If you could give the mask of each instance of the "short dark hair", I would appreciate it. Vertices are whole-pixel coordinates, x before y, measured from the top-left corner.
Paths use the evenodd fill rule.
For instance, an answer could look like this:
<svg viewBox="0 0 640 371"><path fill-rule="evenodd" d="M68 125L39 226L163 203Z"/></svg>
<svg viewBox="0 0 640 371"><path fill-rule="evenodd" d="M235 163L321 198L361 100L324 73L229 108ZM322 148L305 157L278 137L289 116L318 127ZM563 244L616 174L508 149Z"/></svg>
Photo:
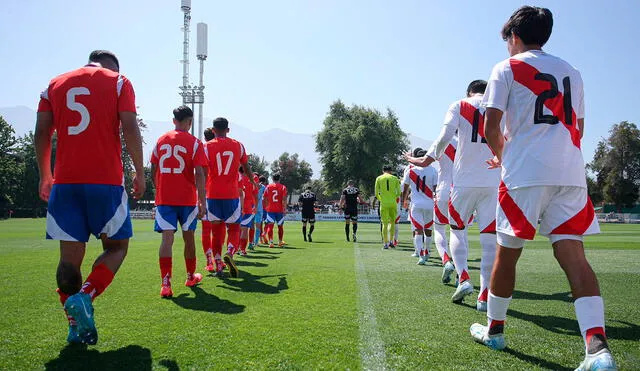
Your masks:
<svg viewBox="0 0 640 371"><path fill-rule="evenodd" d="M261 183L265 183L267 180L268 179L264 176L262 174L259 178L259 180Z"/></svg>
<svg viewBox="0 0 640 371"><path fill-rule="evenodd" d="M527 6L522 6L513 13L502 29L501 33L503 40L507 40L511 35L515 34L522 40L525 45L538 45L542 47L548 40L551 34L553 26L553 17L551 11L546 8Z"/></svg>
<svg viewBox="0 0 640 371"><path fill-rule="evenodd" d="M119 62L117 58L113 52L106 50L95 50L90 53L89 60L91 62L95 62L99 63L105 59L110 59L115 63L119 70Z"/></svg>
<svg viewBox="0 0 640 371"><path fill-rule="evenodd" d="M216 129L222 130L223 129L228 129L229 125L229 123L227 119L222 117L219 117L213 120L213 127Z"/></svg>
<svg viewBox="0 0 640 371"><path fill-rule="evenodd" d="M214 133L212 128L209 127L204 130L204 137L206 141L209 141L215 138L215 133Z"/></svg>
<svg viewBox="0 0 640 371"><path fill-rule="evenodd" d="M383 167L383 171L392 171L392 166L390 165L384 165Z"/></svg>
<svg viewBox="0 0 640 371"><path fill-rule="evenodd" d="M416 147L412 152L413 157L422 157L418 155L420 152L424 151L421 147Z"/></svg>
<svg viewBox="0 0 640 371"><path fill-rule="evenodd" d="M467 91L467 95L475 94L477 93L484 94L487 86L487 82L484 80L473 80L468 86Z"/></svg>
<svg viewBox="0 0 640 371"><path fill-rule="evenodd" d="M427 151L423 149L421 149L413 156L416 157L424 157L427 153Z"/></svg>
<svg viewBox="0 0 640 371"><path fill-rule="evenodd" d="M183 105L178 107L173 110L174 119L180 122L184 121L184 120L189 118L193 118L193 112L191 108L185 105Z"/></svg>
<svg viewBox="0 0 640 371"><path fill-rule="evenodd" d="M276 181L280 180L280 174L276 173L277 174L273 174L272 177L273 180Z"/></svg>

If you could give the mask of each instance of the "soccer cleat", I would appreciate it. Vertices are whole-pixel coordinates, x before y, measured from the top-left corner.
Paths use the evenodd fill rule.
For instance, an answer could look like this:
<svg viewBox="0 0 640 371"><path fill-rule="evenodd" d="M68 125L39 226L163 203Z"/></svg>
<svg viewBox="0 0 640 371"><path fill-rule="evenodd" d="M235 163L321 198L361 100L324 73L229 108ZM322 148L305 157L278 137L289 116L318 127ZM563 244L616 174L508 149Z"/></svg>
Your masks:
<svg viewBox="0 0 640 371"><path fill-rule="evenodd" d="M393 245L394 247L398 245L399 243L400 242L396 239L393 240Z"/></svg>
<svg viewBox="0 0 640 371"><path fill-rule="evenodd" d="M162 298L169 298L173 296L173 294L171 286L164 286L164 284L161 288L161 292L160 294Z"/></svg>
<svg viewBox="0 0 640 371"><path fill-rule="evenodd" d="M414 252L411 256L412 257L419 257L420 256L418 252Z"/></svg>
<svg viewBox="0 0 640 371"><path fill-rule="evenodd" d="M487 312L487 301L484 301L478 300L476 306L477 311L483 312Z"/></svg>
<svg viewBox="0 0 640 371"><path fill-rule="evenodd" d="M357 237L355 233L353 233L352 238L353 242L357 242Z"/></svg>
<svg viewBox="0 0 640 371"><path fill-rule="evenodd" d="M215 267L213 263L209 263L205 268L205 270L211 273L213 273L215 271Z"/></svg>
<svg viewBox="0 0 640 371"><path fill-rule="evenodd" d="M98 340L98 335L93 316L94 311L91 300L91 297L84 293L80 292L69 297L64 304L64 309L67 311L68 315L75 319L78 333L78 335L83 342L90 345L95 345Z"/></svg>
<svg viewBox="0 0 640 371"><path fill-rule="evenodd" d="M198 273L194 273L191 279L187 279L185 283L185 286L190 287L192 287L201 282L203 277L202 274Z"/></svg>
<svg viewBox="0 0 640 371"><path fill-rule="evenodd" d="M253 243L251 243L246 247L251 251L255 250L254 249L254 247Z"/></svg>
<svg viewBox="0 0 640 371"><path fill-rule="evenodd" d="M246 251L240 251L238 254L241 256L246 257L248 255Z"/></svg>
<svg viewBox="0 0 640 371"><path fill-rule="evenodd" d="M428 255L423 255L425 256L421 256L417 263L419 265L426 265L428 257Z"/></svg>
<svg viewBox="0 0 640 371"><path fill-rule="evenodd" d="M617 366L609 350L605 348L594 354L587 354L584 360L575 371L613 371L617 370Z"/></svg>
<svg viewBox="0 0 640 371"><path fill-rule="evenodd" d="M470 332L475 341L485 345L494 350L503 350L506 346L506 341L503 333L492 335L488 335L488 327L475 322L470 328Z"/></svg>
<svg viewBox="0 0 640 371"><path fill-rule="evenodd" d="M307 236L303 233L304 242L307 242Z"/></svg>
<svg viewBox="0 0 640 371"><path fill-rule="evenodd" d="M460 283L456 289L456 290L451 299L453 303L461 303L465 296L471 295L474 291L473 286L470 281L471 280L465 280L464 282Z"/></svg>
<svg viewBox="0 0 640 371"><path fill-rule="evenodd" d="M274 246L273 242L270 242L269 244L269 248L274 248Z"/></svg>
<svg viewBox="0 0 640 371"><path fill-rule="evenodd" d="M73 343L78 344L83 343L82 339L79 335L78 330L76 325L73 325L69 324L68 334L67 338L67 342L73 344Z"/></svg>
<svg viewBox="0 0 640 371"><path fill-rule="evenodd" d="M384 244L382 249L389 249L389 245L386 243Z"/></svg>
<svg viewBox="0 0 640 371"><path fill-rule="evenodd" d="M280 247L284 247L286 244L286 242L284 241L280 241L278 245Z"/></svg>
<svg viewBox="0 0 640 371"><path fill-rule="evenodd" d="M444 265L441 280L443 284L448 284L451 280L451 275L455 270L455 268L453 264L449 261Z"/></svg>
<svg viewBox="0 0 640 371"><path fill-rule="evenodd" d="M229 269L229 273L231 277L237 278L239 273L234 261L232 257L229 253L226 253L223 258L225 263Z"/></svg>
<svg viewBox="0 0 640 371"><path fill-rule="evenodd" d="M308 235L308 242L314 242L312 240L312 236L310 232Z"/></svg>

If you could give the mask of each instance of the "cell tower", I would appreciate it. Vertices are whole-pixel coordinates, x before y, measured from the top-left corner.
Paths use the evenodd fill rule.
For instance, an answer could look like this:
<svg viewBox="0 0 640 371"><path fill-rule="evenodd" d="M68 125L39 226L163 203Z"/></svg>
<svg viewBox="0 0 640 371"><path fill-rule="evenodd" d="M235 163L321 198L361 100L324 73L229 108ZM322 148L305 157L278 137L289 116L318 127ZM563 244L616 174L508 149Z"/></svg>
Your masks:
<svg viewBox="0 0 640 371"><path fill-rule="evenodd" d="M204 74L204 62L207 58L208 52L207 53L208 45L208 28L206 23L197 23L197 42L196 55L199 62L200 69L199 70L199 84L197 92L199 102L198 132L198 136L203 135L203 115L204 93L203 72Z"/></svg>
<svg viewBox="0 0 640 371"><path fill-rule="evenodd" d="M190 105L195 112L195 104L200 104L200 112L202 112L202 105L204 97L202 90L205 89L202 82L203 64L201 61L200 86L192 86L189 82L189 55L191 8L191 0L181 0L181 9L184 14L183 31L184 36L183 41L183 58L181 61L183 67L182 86L179 87L183 105ZM204 52L206 60L206 24L205 27L205 48ZM200 123L200 129L197 135L199 137L202 135L201 122ZM191 130L192 135L195 135L194 130L195 130L193 124Z"/></svg>

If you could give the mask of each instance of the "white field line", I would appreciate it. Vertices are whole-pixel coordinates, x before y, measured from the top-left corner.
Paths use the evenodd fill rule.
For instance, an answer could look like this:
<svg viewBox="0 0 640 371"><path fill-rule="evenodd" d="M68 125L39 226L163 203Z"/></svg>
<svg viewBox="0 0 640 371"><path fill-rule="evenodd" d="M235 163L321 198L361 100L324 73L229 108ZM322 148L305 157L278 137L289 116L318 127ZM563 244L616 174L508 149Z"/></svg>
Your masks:
<svg viewBox="0 0 640 371"><path fill-rule="evenodd" d="M359 318L360 346L360 352L363 370L386 370L386 362L385 345L381 337L379 332L375 313L373 300L372 300L366 275L365 265L362 262L359 244L355 242L354 246L356 277L358 288L358 310Z"/></svg>

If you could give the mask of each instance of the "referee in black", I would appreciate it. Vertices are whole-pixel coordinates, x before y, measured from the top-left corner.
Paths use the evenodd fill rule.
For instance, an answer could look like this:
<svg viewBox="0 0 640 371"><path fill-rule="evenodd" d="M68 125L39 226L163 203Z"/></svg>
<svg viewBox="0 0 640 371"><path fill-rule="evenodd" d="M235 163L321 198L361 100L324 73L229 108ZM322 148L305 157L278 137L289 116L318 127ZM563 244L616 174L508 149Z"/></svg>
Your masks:
<svg viewBox="0 0 640 371"><path fill-rule="evenodd" d="M307 186L304 192L300 195L299 199L299 203L302 208L302 224L303 222L302 230L304 241L312 242L312 234L314 230L315 218L315 211L316 195L311 191L311 187ZM308 236L307 234L307 221L310 225Z"/></svg>

